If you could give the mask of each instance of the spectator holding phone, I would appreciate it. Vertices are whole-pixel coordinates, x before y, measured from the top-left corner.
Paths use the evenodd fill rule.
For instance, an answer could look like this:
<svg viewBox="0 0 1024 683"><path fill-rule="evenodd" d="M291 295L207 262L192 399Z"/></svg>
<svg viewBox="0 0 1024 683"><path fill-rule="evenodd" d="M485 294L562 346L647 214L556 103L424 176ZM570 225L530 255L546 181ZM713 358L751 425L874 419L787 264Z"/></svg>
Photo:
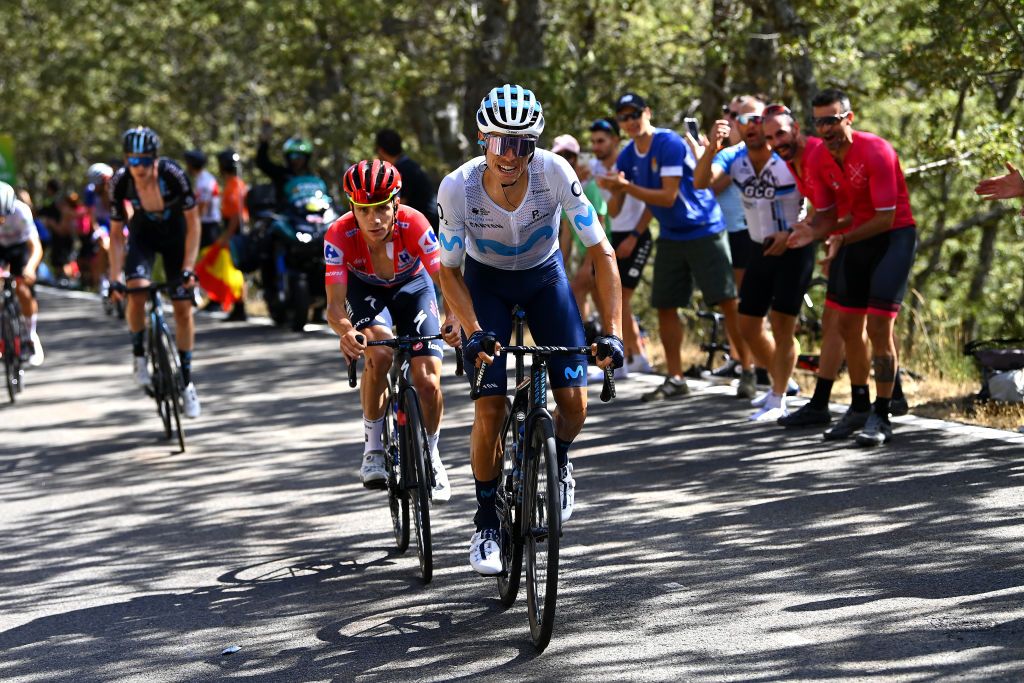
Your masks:
<svg viewBox="0 0 1024 683"><path fill-rule="evenodd" d="M797 182L785 161L768 146L762 123L764 102L751 99L746 108L751 110L735 117L743 144L726 147L731 131L731 122L724 119L716 121L709 134L708 146L694 170L694 187L703 188L728 180L740 191L749 236L754 245L740 289L739 318L740 335L760 364L768 369L771 380L771 390L754 404L759 408L750 418L756 421L774 421L788 414L785 403L786 388L796 363L795 330L800 307L814 269L814 248L811 243L791 250L786 246L791 227L801 219L804 208L804 198L797 189ZM753 367L744 367L741 382L754 383ZM764 317L769 316L773 336L765 332Z"/></svg>

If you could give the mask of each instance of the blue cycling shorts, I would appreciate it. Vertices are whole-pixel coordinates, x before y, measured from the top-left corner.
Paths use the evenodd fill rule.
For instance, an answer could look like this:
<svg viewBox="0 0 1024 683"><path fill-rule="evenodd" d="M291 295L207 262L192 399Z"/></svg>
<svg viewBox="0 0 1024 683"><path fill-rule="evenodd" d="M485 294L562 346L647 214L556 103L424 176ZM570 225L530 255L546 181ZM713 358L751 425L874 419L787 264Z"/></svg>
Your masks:
<svg viewBox="0 0 1024 683"><path fill-rule="evenodd" d="M397 320L397 332L399 336L432 336L440 333L440 322L433 284L429 274L424 270L404 283L391 287L369 284L350 274L347 286L346 302L350 319L357 330L378 326L391 330ZM411 357L430 356L442 358L442 342L438 340L413 347Z"/></svg>
<svg viewBox="0 0 1024 683"><path fill-rule="evenodd" d="M513 271L491 267L466 256L464 278L481 328L487 332L494 332L501 345L509 344L513 327L512 310L517 304L524 310L528 327L537 345L563 346L582 346L586 344L582 321L565 272L560 252L556 252L547 261L530 269ZM551 356L548 366L550 387L555 388L587 386L587 357L583 355ZM502 353L484 374L481 392L482 396L505 395L507 391L507 354Z"/></svg>

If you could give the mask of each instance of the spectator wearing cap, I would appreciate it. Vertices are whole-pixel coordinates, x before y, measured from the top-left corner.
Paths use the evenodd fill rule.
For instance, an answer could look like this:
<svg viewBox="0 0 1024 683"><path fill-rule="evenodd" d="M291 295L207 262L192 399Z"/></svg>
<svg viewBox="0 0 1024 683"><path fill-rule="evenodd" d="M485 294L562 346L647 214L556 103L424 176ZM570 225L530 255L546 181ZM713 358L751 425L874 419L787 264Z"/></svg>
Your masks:
<svg viewBox="0 0 1024 683"><path fill-rule="evenodd" d="M402 138L394 129L381 129L376 135L376 154L378 158L395 166L403 180L400 198L401 203L419 211L426 217L436 233L438 228L438 218L436 193L437 183L432 182L430 178L420 165L403 153Z"/></svg>
<svg viewBox="0 0 1024 683"><path fill-rule="evenodd" d="M605 225L610 231L610 241L616 253L622 289L624 343L626 354L625 370L633 372L651 372L650 364L645 354L638 324L632 313L631 298L653 249L653 244L649 226L652 215L642 200L626 195L617 215L607 217ZM588 170L592 179L616 173L615 165L620 149L620 129L613 117L596 119L589 128L592 157ZM612 195L610 191L599 188L603 199L609 201Z"/></svg>
<svg viewBox="0 0 1024 683"><path fill-rule="evenodd" d="M613 216L619 213L626 196L634 197L646 203L659 226L651 302L658 312L659 330L665 352L668 375L663 384L642 397L646 401L679 398L690 391L683 377L681 350L683 330L677 309L690 305L694 282L700 287L706 305L721 307L729 333L737 338L737 298L721 211L712 190L695 190L693 179L696 157L680 136L672 130L654 127L651 122L652 112L646 101L636 93L626 93L615 102L616 119L632 141L619 154L616 164L619 174L608 174L599 179L599 186L612 192L609 209Z"/></svg>
<svg viewBox="0 0 1024 683"><path fill-rule="evenodd" d="M201 225L200 250L210 246L217 240L221 230L220 190L215 176L205 168L208 160L205 153L199 149L193 149L185 152L184 157L186 164L186 168L192 182Z"/></svg>
<svg viewBox="0 0 1024 683"><path fill-rule="evenodd" d="M219 243L227 246L233 237L241 231L243 225L248 222L248 212L245 201L248 190L246 183L239 175L240 155L233 149L229 148L218 153L217 158L219 170L223 183L221 210L223 221L223 231L218 239ZM242 297L234 303L232 309L224 320L231 322L247 321L247 313L245 307L246 288L243 283Z"/></svg>

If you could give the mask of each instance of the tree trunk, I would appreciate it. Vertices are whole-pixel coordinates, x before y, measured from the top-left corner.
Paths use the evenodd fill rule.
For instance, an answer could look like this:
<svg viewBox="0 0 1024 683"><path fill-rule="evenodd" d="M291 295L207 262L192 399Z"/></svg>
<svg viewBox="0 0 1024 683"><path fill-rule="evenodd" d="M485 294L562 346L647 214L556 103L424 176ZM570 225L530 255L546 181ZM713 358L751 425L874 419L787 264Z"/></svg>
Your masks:
<svg viewBox="0 0 1024 683"><path fill-rule="evenodd" d="M710 39L704 49L704 67L701 82L700 117L703 128L710 128L712 122L720 118L722 106L728 102L732 95L728 69L727 48L725 44L726 30L733 12L733 0L712 0L712 9Z"/></svg>
<svg viewBox="0 0 1024 683"><path fill-rule="evenodd" d="M779 90L778 45L780 34L776 32L776 25L773 18L759 2L751 5L752 12L745 58L747 81L744 91L754 94L763 94L769 99L773 99Z"/></svg>
<svg viewBox="0 0 1024 683"><path fill-rule="evenodd" d="M507 52L506 39L509 34L508 21L508 3L503 0L481 0L473 5L474 14L480 16L477 38L466 52L466 64L465 95L462 99L462 122L464 135L472 146L477 139L476 114L480 102L493 87L501 84L494 69L496 65L505 64Z"/></svg>
<svg viewBox="0 0 1024 683"><path fill-rule="evenodd" d="M976 319L975 308L981 303L986 283L991 270L995 254L995 246L999 224L996 220L985 225L983 229L977 264L969 288L966 300L968 310L964 320L963 327L966 339L975 339L978 333Z"/></svg>
<svg viewBox="0 0 1024 683"><path fill-rule="evenodd" d="M790 63L790 72L792 76L796 100L789 105L793 111L803 110L805 125L810 126L812 114L811 101L818 89L814 73L814 65L808 45L810 32L807 25L798 15L791 0L771 0L771 8L774 14L774 22L777 29L799 45L799 56Z"/></svg>
<svg viewBox="0 0 1024 683"><path fill-rule="evenodd" d="M528 73L544 67L545 63L544 37L546 25L544 0L517 0L515 17L512 26L512 32L516 37L516 64L520 73Z"/></svg>

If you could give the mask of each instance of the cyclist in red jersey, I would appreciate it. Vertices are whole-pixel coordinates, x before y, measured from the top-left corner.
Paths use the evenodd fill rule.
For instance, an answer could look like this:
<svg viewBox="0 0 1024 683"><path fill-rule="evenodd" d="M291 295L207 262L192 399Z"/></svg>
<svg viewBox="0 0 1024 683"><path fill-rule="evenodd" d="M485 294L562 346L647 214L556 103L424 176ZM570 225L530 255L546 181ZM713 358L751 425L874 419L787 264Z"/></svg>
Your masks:
<svg viewBox="0 0 1024 683"><path fill-rule="evenodd" d="M890 406L897 374L897 353L893 339L894 326L907 285L916 247L916 228L909 201L909 196L897 154L889 142L875 135L852 130L854 115L848 97L840 90L824 90L813 99L814 122L825 144L806 160L807 173L812 177L811 199L817 211L810 224L797 226L789 240L791 248L807 244L816 239L825 239L831 271L826 305L837 312L838 324L846 345L851 384L867 385L868 365L851 353L866 326L872 349L871 365L875 372L876 398L873 410L855 410L852 406L841 422L854 431L857 443L868 447L891 441ZM849 204L852 228L846 233L834 233L839 217L837 201L844 194Z"/></svg>
<svg viewBox="0 0 1024 683"><path fill-rule="evenodd" d="M328 322L339 336L341 351L350 362L365 353L366 359L361 386L365 439L360 477L367 488L384 488L386 481L382 436L384 416L384 395L393 353L388 347L368 347L357 339L357 333L369 341L392 337L391 326L396 323L399 335L429 336L439 334L441 327L432 279L436 283L440 266L440 247L428 221L422 213L399 203L401 176L388 161L361 161L346 170L342 186L354 209L337 220L326 233L324 248ZM433 494L434 501L447 501L451 496L448 479L438 452L439 427L443 409L440 381L442 346L435 341L412 351L411 375L422 405L436 485ZM457 344L459 325L451 315L445 320L446 340Z"/></svg>

